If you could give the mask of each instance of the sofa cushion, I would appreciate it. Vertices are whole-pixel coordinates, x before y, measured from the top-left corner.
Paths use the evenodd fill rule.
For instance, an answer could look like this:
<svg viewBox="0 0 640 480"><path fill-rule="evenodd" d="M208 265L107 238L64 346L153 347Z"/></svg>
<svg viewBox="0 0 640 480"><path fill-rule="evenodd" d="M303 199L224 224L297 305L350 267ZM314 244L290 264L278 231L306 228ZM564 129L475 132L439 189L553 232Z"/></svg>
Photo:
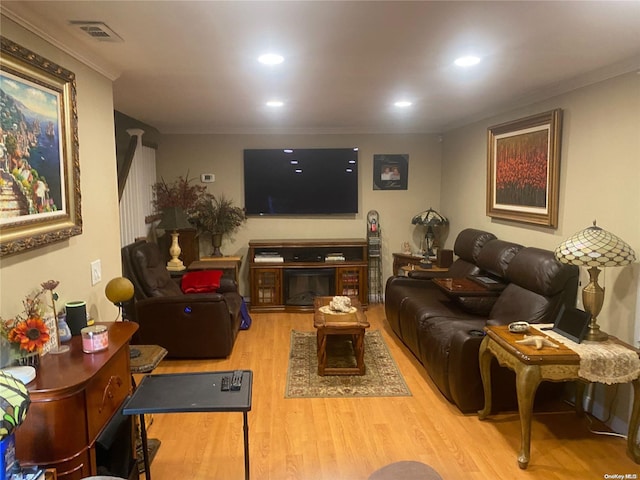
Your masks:
<svg viewBox="0 0 640 480"><path fill-rule="evenodd" d="M498 239L494 239L486 242L480 251L477 258L477 265L486 272L494 276L501 278L505 278L507 269L511 261L514 257L524 246Z"/></svg>
<svg viewBox="0 0 640 480"><path fill-rule="evenodd" d="M578 266L561 264L555 257L553 252L533 247L527 247L519 251L509 264L507 271L507 277L510 282L516 283L522 287L545 296L552 296L564 290L570 282L578 276Z"/></svg>
<svg viewBox="0 0 640 480"><path fill-rule="evenodd" d="M184 293L207 293L216 292L220 286L220 280L224 272L220 270L203 270L201 271L195 271L184 274L181 281L181 288Z"/></svg>
<svg viewBox="0 0 640 480"><path fill-rule="evenodd" d="M496 302L498 297L494 296L477 296L475 297L456 297L455 301L462 310L475 315L488 316Z"/></svg>
<svg viewBox="0 0 640 480"><path fill-rule="evenodd" d="M151 297L175 296L184 294L176 282L173 281L168 273L163 259L161 258L160 251L156 245L151 243L141 243L132 253L133 257L132 261L135 274L141 279L140 283L146 296Z"/></svg>
<svg viewBox="0 0 640 480"><path fill-rule="evenodd" d="M519 251L510 262L507 271L507 277L510 283L499 297L490 314L491 320L488 324L507 324L514 321L526 321L532 323L552 323L561 304L574 304L578 274L578 267L562 264L556 260L553 252L533 247L527 247Z"/></svg>
<svg viewBox="0 0 640 480"><path fill-rule="evenodd" d="M482 248L488 241L497 238L493 234L485 231L469 228L461 231L456 238L454 245L454 252L459 258L475 264L478 256Z"/></svg>

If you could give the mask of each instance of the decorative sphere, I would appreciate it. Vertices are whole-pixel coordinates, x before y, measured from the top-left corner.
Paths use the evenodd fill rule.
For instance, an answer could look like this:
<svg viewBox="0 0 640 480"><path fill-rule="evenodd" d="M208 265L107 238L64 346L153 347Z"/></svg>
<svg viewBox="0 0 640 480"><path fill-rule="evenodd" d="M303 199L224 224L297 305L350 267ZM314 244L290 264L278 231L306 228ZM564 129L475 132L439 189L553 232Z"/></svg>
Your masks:
<svg viewBox="0 0 640 480"><path fill-rule="evenodd" d="M105 288L105 295L112 303L117 304L130 300L134 294L134 286L129 279L122 277L116 277L108 282Z"/></svg>

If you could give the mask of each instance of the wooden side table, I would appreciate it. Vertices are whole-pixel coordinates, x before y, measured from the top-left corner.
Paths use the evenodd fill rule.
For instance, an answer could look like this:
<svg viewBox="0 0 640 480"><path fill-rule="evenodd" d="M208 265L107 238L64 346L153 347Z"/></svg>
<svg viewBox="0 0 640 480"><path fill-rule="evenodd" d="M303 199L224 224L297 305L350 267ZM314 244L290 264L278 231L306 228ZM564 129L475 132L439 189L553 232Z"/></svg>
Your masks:
<svg viewBox="0 0 640 480"><path fill-rule="evenodd" d="M426 272L436 272L440 273L444 272L448 272L449 268L439 267L435 266L435 264L430 268L424 268L417 264L410 264L408 265L404 265L399 268L396 274L400 276L408 276L409 272L413 271Z"/></svg>
<svg viewBox="0 0 640 480"><path fill-rule="evenodd" d="M151 373L165 357L168 352L165 348L158 345L135 345L130 348L139 352L139 356L135 356L130 359L130 368L132 375L131 379L134 392L137 387L133 374L138 374ZM146 435L146 429L144 415L139 415L140 431L136 429L138 438L141 444L145 474L145 479L150 480L150 468L149 447ZM142 436L141 431L145 430L145 435Z"/></svg>
<svg viewBox="0 0 640 480"><path fill-rule="evenodd" d="M420 256L406 253L393 253L393 275L397 275L401 267L406 266L410 266L412 265L417 266L425 260L424 256Z"/></svg>
<svg viewBox="0 0 640 480"><path fill-rule="evenodd" d="M214 269L223 271L225 275L231 275L236 282L239 282L240 274L240 269L242 262L242 256L223 256L221 257L203 257L191 263L188 268L189 271L198 270L207 270Z"/></svg>
<svg viewBox="0 0 640 480"><path fill-rule="evenodd" d="M527 468L530 458L531 420L534 399L537 388L541 381L579 381L576 404L578 413L582 412L581 400L586 380L579 376L580 356L565 345L553 340L560 348L545 348L538 350L533 346L515 343L525 335L511 333L506 326L485 326L486 335L481 344L479 354L481 374L485 398L485 407L478 412L480 421L486 419L491 412L491 355L495 356L500 365L508 367L515 372L518 406L521 424L521 447L518 456L518 463L521 469ZM640 422L640 381L637 377L632 383L634 391L634 398L627 439L627 452L636 463L640 463L640 448L635 444ZM609 338L637 352L637 350L612 337ZM530 335L544 335L540 332L531 328Z"/></svg>

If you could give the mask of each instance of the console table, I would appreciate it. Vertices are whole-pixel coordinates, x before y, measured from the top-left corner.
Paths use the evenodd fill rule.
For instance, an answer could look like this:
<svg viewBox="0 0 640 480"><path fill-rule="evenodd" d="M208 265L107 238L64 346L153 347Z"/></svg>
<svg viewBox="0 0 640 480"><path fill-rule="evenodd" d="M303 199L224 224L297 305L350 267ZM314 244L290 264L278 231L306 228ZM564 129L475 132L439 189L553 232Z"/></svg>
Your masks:
<svg viewBox="0 0 640 480"><path fill-rule="evenodd" d="M70 351L59 355L48 354L41 358L36 378L27 385L31 402L25 421L16 431L16 456L24 466L36 465L47 468L55 468L58 480L77 480L97 474L96 455L96 440L131 392L129 341L139 326L133 322L108 322L109 346L105 351L88 354L82 352L81 336L74 336L69 343ZM135 458L135 447L131 454Z"/></svg>
<svg viewBox="0 0 640 480"><path fill-rule="evenodd" d="M289 279L294 276L314 275L316 280L322 277L331 287L325 287L326 291L314 292L321 296L342 295L356 297L362 306L366 306L368 302L368 248L366 239L336 239L314 240L250 240L248 253L250 274L251 309L257 311L281 310L300 311L313 311L313 299L307 304L293 304L288 301L287 294L290 286ZM327 260L339 253L343 257L339 260Z"/></svg>
<svg viewBox="0 0 640 480"><path fill-rule="evenodd" d="M521 469L526 469L530 459L531 419L535 393L540 382L545 380L556 381L577 381L576 407L578 412L582 412L582 397L586 380L579 376L580 356L565 345L554 340L560 348L545 348L539 350L532 346L515 343L525 335L509 333L508 326L485 326L486 335L481 344L479 353L481 374L485 398L485 407L478 412L480 421L486 419L491 412L492 401L491 394L491 355L495 356L500 365L508 367L516 373L516 385L521 427L521 447L518 456L518 464ZM627 439L627 452L636 463L640 463L640 448L635 444L640 422L640 378L635 378L632 382L634 393L634 398ZM640 352L625 344L614 337L608 337L612 341L628 348L637 354ZM539 331L531 328L530 335L542 335Z"/></svg>

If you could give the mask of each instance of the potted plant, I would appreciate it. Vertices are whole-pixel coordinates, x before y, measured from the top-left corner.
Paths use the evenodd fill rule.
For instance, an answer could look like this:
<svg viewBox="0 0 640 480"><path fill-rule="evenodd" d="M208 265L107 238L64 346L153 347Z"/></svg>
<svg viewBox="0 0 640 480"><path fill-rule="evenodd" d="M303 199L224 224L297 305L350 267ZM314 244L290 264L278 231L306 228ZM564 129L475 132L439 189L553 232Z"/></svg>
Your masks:
<svg viewBox="0 0 640 480"><path fill-rule="evenodd" d="M188 219L194 224L200 233L206 233L211 235L214 249L212 256L222 256L220 249L223 236L235 233L238 229L246 220L246 215L243 209L234 205L232 200L225 197L224 194L217 196L210 194L204 194L198 200L191 211Z"/></svg>
<svg viewBox="0 0 640 480"><path fill-rule="evenodd" d="M179 207L183 209L188 216L192 213L194 207L201 198L206 195L206 187L201 185L195 185L191 183L194 179L189 179L188 172L185 177L180 176L171 183L167 183L163 178L152 186L153 194L153 206L156 219L160 218L164 210L171 207Z"/></svg>

